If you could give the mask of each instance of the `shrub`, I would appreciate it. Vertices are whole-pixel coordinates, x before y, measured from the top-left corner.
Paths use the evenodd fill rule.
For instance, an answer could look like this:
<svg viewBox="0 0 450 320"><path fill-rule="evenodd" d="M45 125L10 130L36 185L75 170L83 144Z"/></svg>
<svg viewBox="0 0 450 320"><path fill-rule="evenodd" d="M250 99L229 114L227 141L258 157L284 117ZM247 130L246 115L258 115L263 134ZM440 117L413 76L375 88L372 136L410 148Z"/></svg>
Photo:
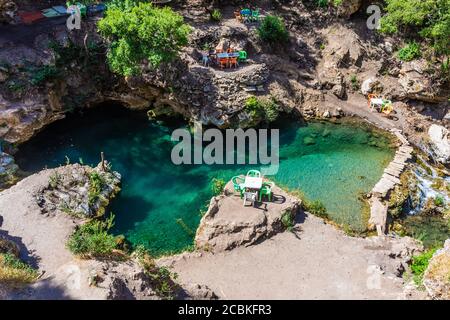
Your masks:
<svg viewBox="0 0 450 320"><path fill-rule="evenodd" d="M51 66L47 65L36 70L32 76L31 81L32 85L38 85L56 77L57 77L58 73L58 72L55 66Z"/></svg>
<svg viewBox="0 0 450 320"><path fill-rule="evenodd" d="M317 0L317 5L322 8L324 8L328 6L328 0Z"/></svg>
<svg viewBox="0 0 450 320"><path fill-rule="evenodd" d="M134 254L143 268L145 273L151 280L154 288L158 296L168 300L173 300L177 291L179 287L173 280L179 276L175 273L171 272L168 268L164 267L158 267L153 259L145 247L140 245L135 248Z"/></svg>
<svg viewBox="0 0 450 320"><path fill-rule="evenodd" d="M222 19L222 15L220 11L221 10L215 9L211 12L211 20L219 22L217 21L220 21Z"/></svg>
<svg viewBox="0 0 450 320"><path fill-rule="evenodd" d="M258 98L253 95L246 100L244 108L247 112L252 120L259 121L257 120L262 120L269 123L274 121L278 118L279 114L279 106L273 98L265 99Z"/></svg>
<svg viewBox="0 0 450 320"><path fill-rule="evenodd" d="M429 262L433 255L437 249L429 249L423 253L412 258L411 269L412 272L414 277L413 278L416 284L419 285L422 283L423 275L429 264Z"/></svg>
<svg viewBox="0 0 450 320"><path fill-rule="evenodd" d="M214 196L218 195L222 193L225 187L226 183L223 179L213 178L211 185L211 189L214 195Z"/></svg>
<svg viewBox="0 0 450 320"><path fill-rule="evenodd" d="M37 278L38 274L37 271L27 264L23 262L18 258L14 255L10 253L0 253L0 282L9 286L16 287L25 284L34 282Z"/></svg>
<svg viewBox="0 0 450 320"><path fill-rule="evenodd" d="M434 203L436 206L440 206L440 207L444 206L445 202L444 198L442 196L438 196L434 198Z"/></svg>
<svg viewBox="0 0 450 320"><path fill-rule="evenodd" d="M421 55L420 45L414 41L409 43L406 46L399 50L398 54L397 54L399 59L403 61L411 61L415 59L420 57Z"/></svg>
<svg viewBox="0 0 450 320"><path fill-rule="evenodd" d="M98 23L98 27L101 35L110 41L110 48L107 57L108 63L113 71L126 76L135 75L139 70L139 65L146 59L150 67L157 67L163 62L168 62L174 59L178 53L181 47L188 43L188 35L191 29L188 25L184 24L182 16L176 13L169 7L159 8L154 7L149 3L136 3L133 1L125 1L108 7L104 17Z"/></svg>
<svg viewBox="0 0 450 320"><path fill-rule="evenodd" d="M359 82L356 76L357 75L352 75L350 79L352 87L352 89L356 91L357 90L359 89Z"/></svg>
<svg viewBox="0 0 450 320"><path fill-rule="evenodd" d="M116 238L107 232L114 226L114 216L112 213L109 218L104 221L95 219L88 222L78 227L78 228L70 237L67 244L68 249L73 253L84 257L94 256L92 257L106 257L111 256L114 250L117 249L117 243Z"/></svg>
<svg viewBox="0 0 450 320"><path fill-rule="evenodd" d="M88 201L89 205L93 205L98 199L99 198L105 183L102 177L98 172L94 171L93 172L89 174L89 182Z"/></svg>
<svg viewBox="0 0 450 320"><path fill-rule="evenodd" d="M448 0L386 0L387 5L385 9L387 13L381 18L381 31L387 33L397 33L402 30L409 30L414 32L419 28L419 34L423 37L431 40L436 51L442 54L448 54L450 51L450 8Z"/></svg>
<svg viewBox="0 0 450 320"><path fill-rule="evenodd" d="M279 43L284 43L288 41L289 34L288 33L283 22L280 18L276 16L268 15L263 20L261 24L258 29L258 35L262 40L272 44Z"/></svg>
<svg viewBox="0 0 450 320"><path fill-rule="evenodd" d="M282 214L281 219L281 221L283 225L288 231L292 231L295 224L294 218L295 220L295 218L291 211L287 210Z"/></svg>
<svg viewBox="0 0 450 320"><path fill-rule="evenodd" d="M342 5L344 0L333 0L333 5L337 7L341 5Z"/></svg>

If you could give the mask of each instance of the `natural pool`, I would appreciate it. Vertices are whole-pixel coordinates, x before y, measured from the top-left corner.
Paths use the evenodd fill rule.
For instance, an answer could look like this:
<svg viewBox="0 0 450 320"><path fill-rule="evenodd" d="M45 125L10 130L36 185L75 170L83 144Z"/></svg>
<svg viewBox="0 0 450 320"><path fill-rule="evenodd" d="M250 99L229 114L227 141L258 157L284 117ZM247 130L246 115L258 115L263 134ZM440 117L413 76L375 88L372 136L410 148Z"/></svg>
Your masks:
<svg viewBox="0 0 450 320"><path fill-rule="evenodd" d="M200 211L211 196L210 180L217 177L227 180L238 174L244 174L251 166L225 165L185 165L177 166L171 163L170 156L173 143L169 138L173 129L179 127L180 123L165 123L149 121L144 113L131 111L112 105L87 111L83 114L75 114L50 126L31 140L20 147L15 159L23 170L34 172L46 167L55 167L66 162L66 156L73 162L78 162L81 158L83 163L96 165L99 161L101 151L123 177L121 194L112 202L111 209L116 215L115 233L125 235L132 244L143 244L157 254L169 251L178 251L190 245L200 219ZM393 157L394 151L389 145L389 139L383 135L372 131L367 127L350 123L335 124L327 122L313 122L306 125L293 120L283 120L273 126L280 129L280 170L273 180L278 184L293 190L298 188L311 200L320 200L326 207L333 220L346 224L357 230L365 229L366 219L362 214L362 203L358 199L361 193L369 192L379 179L385 167Z"/></svg>

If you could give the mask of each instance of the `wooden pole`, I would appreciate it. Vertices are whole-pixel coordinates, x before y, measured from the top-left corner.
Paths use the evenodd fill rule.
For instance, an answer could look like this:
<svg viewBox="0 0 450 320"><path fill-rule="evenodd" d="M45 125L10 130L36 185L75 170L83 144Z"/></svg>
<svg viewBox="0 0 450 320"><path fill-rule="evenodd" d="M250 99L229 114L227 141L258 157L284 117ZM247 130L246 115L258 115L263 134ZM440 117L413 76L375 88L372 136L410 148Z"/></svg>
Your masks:
<svg viewBox="0 0 450 320"><path fill-rule="evenodd" d="M101 166L103 171L106 171L105 164L104 152L101 152Z"/></svg>

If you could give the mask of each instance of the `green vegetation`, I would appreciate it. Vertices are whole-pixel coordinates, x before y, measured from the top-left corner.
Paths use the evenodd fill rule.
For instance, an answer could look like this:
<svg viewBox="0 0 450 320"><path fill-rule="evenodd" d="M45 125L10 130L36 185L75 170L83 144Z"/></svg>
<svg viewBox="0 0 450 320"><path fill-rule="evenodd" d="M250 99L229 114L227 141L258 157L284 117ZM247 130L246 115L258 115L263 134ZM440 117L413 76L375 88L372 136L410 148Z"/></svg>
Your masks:
<svg viewBox="0 0 450 320"><path fill-rule="evenodd" d="M419 36L431 41L433 46L438 53L443 54L449 54L450 50L450 0L386 0L387 5L384 10L388 13L381 18L381 31L387 33L396 33L408 31L414 33L418 31Z"/></svg>
<svg viewBox="0 0 450 320"><path fill-rule="evenodd" d="M320 8L324 8L328 6L328 0L317 0L317 6L322 7Z"/></svg>
<svg viewBox="0 0 450 320"><path fill-rule="evenodd" d="M98 26L101 35L110 41L110 48L107 57L110 67L113 71L126 76L137 74L141 63L146 60L150 67L157 67L163 62L168 62L174 59L177 55L182 46L188 44L188 38L191 28L183 22L183 17L175 12L169 7L159 8L153 7L151 3L136 3L136 1L127 1L123 2L116 2L119 4L109 6L103 19L99 21Z"/></svg>
<svg viewBox="0 0 450 320"><path fill-rule="evenodd" d="M267 15L263 20L260 25L258 29L258 34L260 38L264 41L272 44L281 43L285 43L288 41L289 35L283 22L279 17L271 15Z"/></svg>
<svg viewBox="0 0 450 320"><path fill-rule="evenodd" d="M295 217L291 211L289 210L285 210L282 215L281 217L281 221L283 225L286 230L291 231L292 231L295 224Z"/></svg>
<svg viewBox="0 0 450 320"><path fill-rule="evenodd" d="M443 207L445 205L445 201L443 197L442 196L438 196L434 198L434 203L436 206Z"/></svg>
<svg viewBox="0 0 450 320"><path fill-rule="evenodd" d="M400 60L405 61L411 61L420 57L421 57L421 49L419 44L414 41L409 43L404 47L400 49L397 55Z"/></svg>
<svg viewBox="0 0 450 320"><path fill-rule="evenodd" d="M318 200L311 201L303 199L302 205L304 209L305 210L313 214L322 218L329 219L326 208L322 202Z"/></svg>
<svg viewBox="0 0 450 320"><path fill-rule="evenodd" d="M56 171L50 175L49 180L49 184L52 189L56 189L57 187L60 183L62 178L60 174Z"/></svg>
<svg viewBox="0 0 450 320"><path fill-rule="evenodd" d="M357 90L358 90L360 86L359 83L358 79L357 79L356 75L352 75L350 79L351 85L352 85L352 89L356 91Z"/></svg>
<svg viewBox="0 0 450 320"><path fill-rule="evenodd" d="M67 244L68 249L73 253L82 257L109 257L113 256L114 252L117 248L118 244L115 237L107 232L114 226L114 216L112 213L109 218L105 220L93 219L79 226L75 232L70 237Z"/></svg>
<svg viewBox="0 0 450 320"><path fill-rule="evenodd" d="M333 0L333 5L337 7L341 5L342 5L344 0Z"/></svg>
<svg viewBox="0 0 450 320"><path fill-rule="evenodd" d="M211 189L214 196L216 196L222 193L225 187L226 183L223 179L213 178L212 182L211 183Z"/></svg>
<svg viewBox="0 0 450 320"><path fill-rule="evenodd" d="M433 248L428 250L421 254L412 258L411 269L411 270L413 274L413 278L415 282L417 285L421 285L424 273L428 266L430 260L437 249Z"/></svg>
<svg viewBox="0 0 450 320"><path fill-rule="evenodd" d="M278 118L279 114L279 107L274 98L268 98L270 99L263 98L259 98L252 96L246 100L244 108L249 115L252 120L255 121L261 120L269 123L274 121Z"/></svg>
<svg viewBox="0 0 450 320"><path fill-rule="evenodd" d="M58 76L58 72L55 66L47 65L44 66L38 69L32 74L31 83L34 85L38 85L44 83L49 80L57 77Z"/></svg>
<svg viewBox="0 0 450 320"><path fill-rule="evenodd" d="M171 272L168 268L164 267L158 267L153 259L144 246L141 245L136 247L134 254L137 258L140 264L143 268L146 275L150 278L152 282L152 286L155 290L158 296L168 300L172 300L176 298L176 294L180 287L173 281L179 276L175 273Z"/></svg>
<svg viewBox="0 0 450 320"><path fill-rule="evenodd" d="M101 194L103 188L105 184L105 182L102 177L98 172L94 171L89 174L89 184L88 201L89 205L93 205L99 198Z"/></svg>
<svg viewBox="0 0 450 320"><path fill-rule="evenodd" d="M214 21L218 22L219 21L222 19L222 15L220 11L221 10L215 9L211 12L211 20Z"/></svg>
<svg viewBox="0 0 450 320"><path fill-rule="evenodd" d="M34 282L37 278L38 275L37 271L27 264L23 262L17 257L13 254L9 253L0 253L0 283L13 287L17 287L25 284Z"/></svg>

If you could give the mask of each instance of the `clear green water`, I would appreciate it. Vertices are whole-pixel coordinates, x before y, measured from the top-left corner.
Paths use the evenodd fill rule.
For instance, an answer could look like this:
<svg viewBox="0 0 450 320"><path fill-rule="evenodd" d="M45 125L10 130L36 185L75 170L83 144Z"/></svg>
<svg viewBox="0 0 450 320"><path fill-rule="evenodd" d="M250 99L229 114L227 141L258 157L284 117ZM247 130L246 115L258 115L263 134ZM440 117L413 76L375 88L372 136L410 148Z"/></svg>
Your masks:
<svg viewBox="0 0 450 320"><path fill-rule="evenodd" d="M102 150L115 169L123 175L122 192L112 203L110 210L116 214L116 224L114 232L123 234L134 244L143 244L155 253L181 250L192 244L192 239L200 219L199 211L211 197L210 181L217 176L227 180L234 175L247 173L248 166L173 165L170 160L170 154L173 144L170 140L171 131L181 124L150 122L144 114L130 111L114 106L107 106L108 110L100 108L88 111L83 115L73 115L52 125L21 147L16 160L23 170L34 172L45 167L55 167L65 163L65 155L76 163L81 158L85 164L97 164ZM330 215L336 222L348 224L355 230L364 229L366 221L362 214L362 203L357 199L361 193L370 191L380 177L384 168L393 156L388 139L363 127L352 124L338 124L314 122L307 125L285 120L275 126L280 128L280 171L273 179L278 184L293 190L298 188L311 200L318 199L324 203ZM305 145L305 137L314 144Z"/></svg>

